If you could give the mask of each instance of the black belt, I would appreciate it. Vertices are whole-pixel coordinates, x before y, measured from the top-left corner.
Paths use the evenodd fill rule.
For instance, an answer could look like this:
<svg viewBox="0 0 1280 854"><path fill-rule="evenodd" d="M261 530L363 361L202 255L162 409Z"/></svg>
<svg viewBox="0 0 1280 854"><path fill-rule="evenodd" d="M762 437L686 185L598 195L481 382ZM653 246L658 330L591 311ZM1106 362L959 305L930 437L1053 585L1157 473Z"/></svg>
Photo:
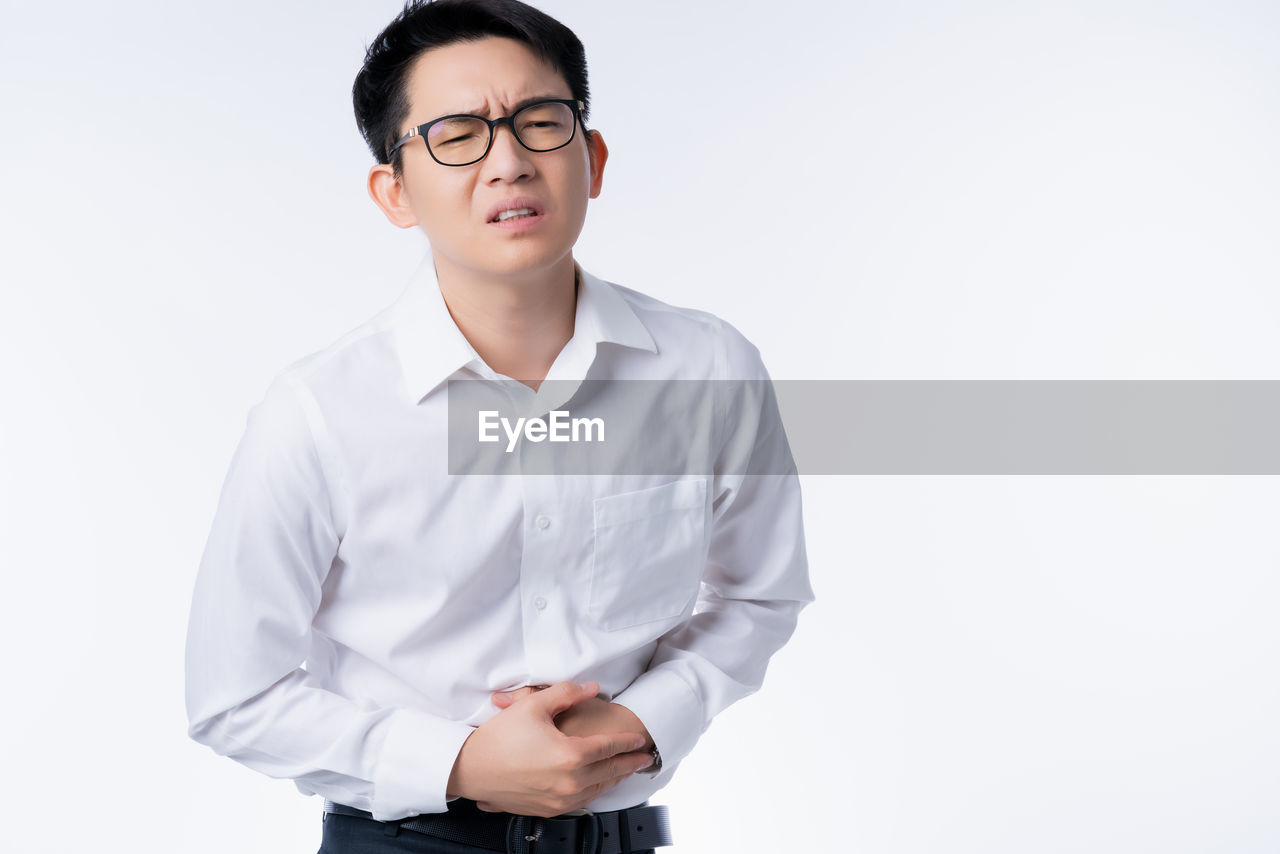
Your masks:
<svg viewBox="0 0 1280 854"><path fill-rule="evenodd" d="M459 798L448 802L448 813L426 814L380 823L390 836L403 829L507 854L630 854L672 844L666 805L640 805L622 810L551 818L480 811L473 800ZM324 811L376 821L370 812L325 800Z"/></svg>

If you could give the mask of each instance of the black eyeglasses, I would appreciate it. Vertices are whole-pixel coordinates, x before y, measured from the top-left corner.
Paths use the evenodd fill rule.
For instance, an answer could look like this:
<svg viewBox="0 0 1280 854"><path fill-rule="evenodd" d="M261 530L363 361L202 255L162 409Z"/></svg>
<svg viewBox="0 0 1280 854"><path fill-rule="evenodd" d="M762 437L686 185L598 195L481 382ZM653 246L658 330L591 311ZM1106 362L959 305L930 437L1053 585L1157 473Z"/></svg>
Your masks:
<svg viewBox="0 0 1280 854"><path fill-rule="evenodd" d="M390 148L388 157L415 136L423 137L429 153L436 162L446 166L467 166L482 160L491 148L496 126L507 123L518 142L528 150L536 152L552 151L568 145L573 139L584 105L581 100L549 99L529 104L509 116L491 120L475 115L458 114L443 116L412 128Z"/></svg>

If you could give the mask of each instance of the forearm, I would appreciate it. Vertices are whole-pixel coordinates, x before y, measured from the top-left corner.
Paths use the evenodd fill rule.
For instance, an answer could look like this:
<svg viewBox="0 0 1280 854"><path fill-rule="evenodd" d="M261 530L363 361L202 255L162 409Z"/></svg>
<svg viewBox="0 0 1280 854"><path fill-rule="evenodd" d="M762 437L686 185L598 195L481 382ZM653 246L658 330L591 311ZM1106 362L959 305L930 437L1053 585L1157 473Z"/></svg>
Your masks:
<svg viewBox="0 0 1280 854"><path fill-rule="evenodd" d="M444 812L447 779L460 745L475 728L409 709L367 708L316 685L313 676L299 668L256 696L210 716L199 715L190 721L191 738L270 777L294 779L299 789L372 812L378 819L387 820L421 812Z"/></svg>
<svg viewBox="0 0 1280 854"><path fill-rule="evenodd" d="M665 765L671 767L689 753L714 718L728 706L761 688L769 659L792 635L804 603L784 601L768 602L710 600L703 611L693 616L683 627L660 643L648 670L615 697L615 704L627 707L643 721L663 756Z"/></svg>

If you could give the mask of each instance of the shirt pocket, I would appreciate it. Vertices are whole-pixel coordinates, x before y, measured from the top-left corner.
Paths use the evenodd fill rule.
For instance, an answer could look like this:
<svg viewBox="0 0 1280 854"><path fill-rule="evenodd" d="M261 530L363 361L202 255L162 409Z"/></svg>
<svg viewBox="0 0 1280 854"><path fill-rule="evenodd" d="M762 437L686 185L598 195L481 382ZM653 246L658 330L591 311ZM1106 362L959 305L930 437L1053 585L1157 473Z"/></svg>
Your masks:
<svg viewBox="0 0 1280 854"><path fill-rule="evenodd" d="M589 616L601 629L614 630L679 616L695 597L700 585L705 556L705 505L706 483L704 479L686 479L638 491L599 497L594 500L594 547L591 583L587 610Z"/></svg>

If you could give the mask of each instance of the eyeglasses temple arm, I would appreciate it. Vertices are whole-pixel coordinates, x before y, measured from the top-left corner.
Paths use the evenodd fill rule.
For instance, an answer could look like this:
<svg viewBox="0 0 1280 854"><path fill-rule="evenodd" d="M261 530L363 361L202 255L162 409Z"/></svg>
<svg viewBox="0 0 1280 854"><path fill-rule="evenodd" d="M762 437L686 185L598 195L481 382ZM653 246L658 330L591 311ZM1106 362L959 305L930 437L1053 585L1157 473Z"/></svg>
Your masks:
<svg viewBox="0 0 1280 854"><path fill-rule="evenodd" d="M414 137L419 135L418 129L416 126L412 128L391 147L388 152L388 155L392 155L395 151Z"/></svg>

